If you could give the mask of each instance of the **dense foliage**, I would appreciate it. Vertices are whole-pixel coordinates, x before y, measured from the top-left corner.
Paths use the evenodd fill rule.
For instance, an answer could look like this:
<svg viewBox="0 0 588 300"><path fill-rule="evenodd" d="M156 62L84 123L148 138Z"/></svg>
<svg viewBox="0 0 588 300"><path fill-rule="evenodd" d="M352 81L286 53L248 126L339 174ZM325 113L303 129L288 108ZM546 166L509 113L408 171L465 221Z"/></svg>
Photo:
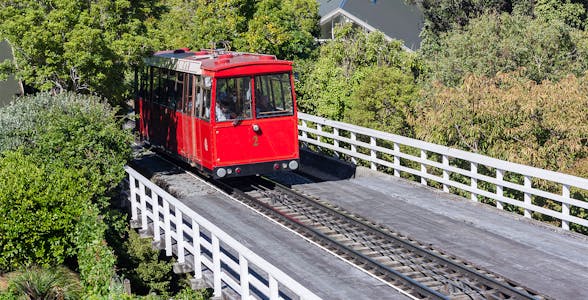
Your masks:
<svg viewBox="0 0 588 300"><path fill-rule="evenodd" d="M470 21L469 25L440 35L438 46L434 51L426 52L425 57L430 61L431 79L440 81L445 84L453 86L460 83L462 79L471 74L493 76L499 72L509 72L521 69L521 75L540 83L543 79L557 80L570 74L581 76L588 69L586 33L572 28L559 21L547 21L540 19L533 19L529 17L504 14L500 15L490 14Z"/></svg>
<svg viewBox="0 0 588 300"><path fill-rule="evenodd" d="M241 48L244 44L243 35L247 30L247 25L254 10L255 0L223 0L217 1L201 0L197 0L195 14L192 21L193 39L193 43L187 46L194 48L211 48L211 43L217 43L223 41L229 41L235 49Z"/></svg>
<svg viewBox="0 0 588 300"><path fill-rule="evenodd" d="M63 162L44 166L40 156L26 155L22 149L17 151L5 153L0 160L0 213L4 217L0 225L0 250L3 254L0 258L0 270L12 270L24 265L38 264L48 266L64 263L65 258L75 256L75 230L78 218L92 194L87 188L92 186L92 182L74 170L68 169Z"/></svg>
<svg viewBox="0 0 588 300"><path fill-rule="evenodd" d="M128 238L124 244L128 257L126 263L121 270L134 284L135 289L142 291L147 294L152 293L169 296L168 292L173 283L172 282L173 273L172 269L174 261L166 261L159 258L163 254L152 247L151 239L143 239L133 230L128 230Z"/></svg>
<svg viewBox="0 0 588 300"><path fill-rule="evenodd" d="M384 131L409 136L413 135L411 128L408 123L408 118L412 113L413 102L417 99L418 91L412 75L393 67L370 67L361 70L361 79L360 83L351 94L349 98L349 108L345 113L345 120L351 123Z"/></svg>
<svg viewBox="0 0 588 300"><path fill-rule="evenodd" d="M425 39L424 46L425 49L436 42L436 38L442 33L448 32L467 25L473 20L485 14L499 14L504 13L516 15L523 15L549 21L561 21L572 27L583 30L586 26L587 18L586 10L588 7L588 3L583 0L407 0L408 3L418 4L423 11L425 18L425 24L422 34Z"/></svg>
<svg viewBox="0 0 588 300"><path fill-rule="evenodd" d="M315 47L315 43L314 39L318 34L319 30L318 23L319 18L318 13L318 5L317 1L299 0L284 1L278 0L262 0L257 4L255 13L248 25L248 30L244 37L246 42L245 49L248 51L274 54L281 58L292 59L299 57L308 57Z"/></svg>
<svg viewBox="0 0 588 300"><path fill-rule="evenodd" d="M541 85L521 77L516 73L511 74L501 74L490 78L483 76L469 75L458 87L447 87L440 84L433 89L426 101L421 103L419 108L420 114L413 123L417 137L454 147L528 165L588 177L588 85L585 76L578 78L571 75L557 82L544 81Z"/></svg>
<svg viewBox="0 0 588 300"><path fill-rule="evenodd" d="M5 299L53 299L74 300L82 298L82 288L80 284L79 279L76 274L64 267L42 268L37 266L33 266L28 268L21 273L11 276L8 283L9 285L7 294L0 294L0 298Z"/></svg>
<svg viewBox="0 0 588 300"><path fill-rule="evenodd" d="M300 109L304 111L337 120L342 120L346 114L353 119L357 119L351 114L362 113L357 111L346 113L351 105L358 109L369 110L373 108L367 103L362 103L362 96L382 87L384 82L370 84L366 80L371 80L380 73L387 75L394 74L395 78L377 78L386 81L412 85L412 87L401 87L390 93L383 91L372 95L370 101L384 103L389 107L409 94L415 94L414 75L420 72L419 62L415 55L405 51L399 41L386 41L381 32L366 33L347 26L337 31L336 39L325 44L321 48L316 61L313 60L299 63L304 72L300 74L300 82L297 87L299 96L298 101ZM396 93L394 99L390 99L391 93ZM379 124L373 127L382 128ZM370 125L364 121L363 125Z"/></svg>
<svg viewBox="0 0 588 300"><path fill-rule="evenodd" d="M0 225L0 250L3 254L0 260L0 270L7 271L34 264L45 266L53 266L76 259L81 273L81 279L87 289L98 294L106 294L114 269L114 256L104 241L106 226L103 221L109 202L110 194L124 176L123 166L129 157L131 134L121 129L121 123L114 110L102 100L96 97L64 93L54 96L45 93L21 98L16 103L0 110L0 212L6 217Z"/></svg>
<svg viewBox="0 0 588 300"><path fill-rule="evenodd" d="M8 39L15 50L16 65L16 75L28 85L40 91L71 91L88 93L94 92L113 100L122 100L126 88L124 84L124 75L130 64L138 62L140 57L150 48L150 39L146 37L145 21L156 15L157 10L153 1L133 1L127 0L107 1L99 0L91 1L71 0L39 1L25 0L27 1L0 1L0 37Z"/></svg>
<svg viewBox="0 0 588 300"><path fill-rule="evenodd" d="M159 20L150 24L148 31L150 36L155 37L152 42L159 49L174 49L186 47L193 49L209 49L213 47L229 47L233 50L274 54L281 58L307 57L316 46L314 40L318 32L318 5L316 1L310 0L229 0L213 1L203 0L193 1L161 0L161 6L164 10Z"/></svg>

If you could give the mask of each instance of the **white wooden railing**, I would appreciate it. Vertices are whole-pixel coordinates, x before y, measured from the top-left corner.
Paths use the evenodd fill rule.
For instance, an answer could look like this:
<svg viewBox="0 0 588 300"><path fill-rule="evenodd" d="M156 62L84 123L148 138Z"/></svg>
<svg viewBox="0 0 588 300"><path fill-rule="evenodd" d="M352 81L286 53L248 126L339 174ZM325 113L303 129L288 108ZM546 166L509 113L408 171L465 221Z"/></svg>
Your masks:
<svg viewBox="0 0 588 300"><path fill-rule="evenodd" d="M405 137L314 116L298 112L299 124L299 141L333 151L336 155L345 155L355 163L362 162L375 170L383 168L392 169L394 176L411 177L425 185L437 185L445 191L469 195L473 201L493 199L499 209L503 209L505 203L521 208L525 217L531 218L533 211L560 220L562 229L570 230L570 222L588 227L588 220L575 212L581 209L588 210L588 202L573 198L573 192L580 192L588 196L588 179L527 166ZM550 200L557 204L558 210L536 205L535 201L542 198ZM539 182L549 185L551 191L558 190L559 194L537 188ZM486 174L478 173L482 168L486 169ZM515 183L517 177L523 184ZM451 176L456 173L462 176ZM461 182L455 181L458 177ZM509 196L518 194L521 196Z"/></svg>
<svg viewBox="0 0 588 300"><path fill-rule="evenodd" d="M221 297L223 284L228 286L243 299L261 298L274 299L282 299L283 295L301 299L320 299L320 298L278 269L251 251L214 225L133 169L127 166L125 169L129 176L130 197L132 222L140 224L140 228L151 233L155 242L164 246L167 257L176 254L178 264L192 264L195 279L203 279L203 270L211 271L213 279L214 297Z"/></svg>

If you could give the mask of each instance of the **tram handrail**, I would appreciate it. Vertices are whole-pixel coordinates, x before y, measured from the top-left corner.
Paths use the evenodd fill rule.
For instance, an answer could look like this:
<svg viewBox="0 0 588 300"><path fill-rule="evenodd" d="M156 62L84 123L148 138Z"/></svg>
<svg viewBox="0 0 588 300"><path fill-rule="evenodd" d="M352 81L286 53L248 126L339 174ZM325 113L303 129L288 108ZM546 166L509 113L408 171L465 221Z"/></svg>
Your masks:
<svg viewBox="0 0 588 300"><path fill-rule="evenodd" d="M229 286L244 299L249 299L251 290L255 289L269 299L282 299L281 293L285 291L301 299L320 299L319 297L283 272L253 252L203 217L129 166L125 166L125 170L128 174L129 182L131 209L131 222L138 222L143 230L151 230L155 242L164 244L166 255L172 256L175 249L179 264L186 264L186 257L192 257L195 279L203 279L202 269L212 270L213 278L214 297L221 297L223 284ZM227 253L235 253L238 259L234 261ZM204 255L205 250L211 255Z"/></svg>
<svg viewBox="0 0 588 300"><path fill-rule="evenodd" d="M423 185L429 185L429 182L437 182L447 193L458 191L469 193L471 201L479 201L480 196L495 200L497 208L502 209L505 203L522 208L525 218L532 218L532 212L543 214L561 221L561 227L566 230L570 230L570 222L583 226L588 226L588 218L577 216L570 212L574 207L588 210L588 202L571 197L572 193L578 190L588 196L588 179L511 162L406 137L315 116L299 112L299 141L349 156L354 163L362 161L369 164L372 170L384 167L393 169L394 176L400 177L402 172L418 177ZM538 179L543 180L560 188L562 193L558 194L532 186L533 182ZM538 197L557 202L561 205L561 211L536 205L532 201ZM524 184L519 184L505 179L505 172L522 175ZM519 200L505 195L505 188L519 192L523 195L523 199ZM495 170L495 176L490 176L477 173L480 166ZM456 181L451 178L452 172L466 178L469 184ZM411 148L421 153L419 156L401 151L401 146ZM469 163L469 170L456 166L455 159ZM429 159L433 154L440 155L441 162ZM434 168L440 170L440 176L433 174L427 170ZM420 170L406 165L406 161L418 165ZM486 182L486 190L479 187L478 182ZM492 191L487 186L488 184L496 191ZM382 142L391 143L390 147Z"/></svg>

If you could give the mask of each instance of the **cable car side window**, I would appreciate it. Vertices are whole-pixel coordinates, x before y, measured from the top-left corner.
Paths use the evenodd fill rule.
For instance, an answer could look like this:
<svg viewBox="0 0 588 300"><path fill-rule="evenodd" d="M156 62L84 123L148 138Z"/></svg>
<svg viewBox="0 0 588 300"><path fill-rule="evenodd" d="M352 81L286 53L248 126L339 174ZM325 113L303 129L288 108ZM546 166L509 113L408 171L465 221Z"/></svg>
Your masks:
<svg viewBox="0 0 588 300"><path fill-rule="evenodd" d="M256 113L256 118L262 118L280 116L288 116L293 115L293 103L292 88L289 73L281 73L279 74L272 74L256 76L254 80L255 90L254 96Z"/></svg>
<svg viewBox="0 0 588 300"><path fill-rule="evenodd" d="M175 110L179 94L181 97L181 84L179 84L179 78L181 73L171 70L164 70L164 96L165 94L162 104L170 108Z"/></svg>
<svg viewBox="0 0 588 300"><path fill-rule="evenodd" d="M207 76L197 76L197 80L198 90L196 97L196 105L197 109L196 116L201 119L206 121L210 121L210 112L211 98L210 100L212 82L212 78Z"/></svg>
<svg viewBox="0 0 588 300"><path fill-rule="evenodd" d="M158 68L153 68L153 84L152 88L153 98L153 102L159 104L162 102L164 89L163 86L162 81L163 71L166 71L165 70Z"/></svg>
<svg viewBox="0 0 588 300"><path fill-rule="evenodd" d="M193 79L194 75L190 74L184 74L184 84L182 101L182 105L180 108L182 112L183 113L187 115L192 115L192 110L194 101L193 84L194 84Z"/></svg>

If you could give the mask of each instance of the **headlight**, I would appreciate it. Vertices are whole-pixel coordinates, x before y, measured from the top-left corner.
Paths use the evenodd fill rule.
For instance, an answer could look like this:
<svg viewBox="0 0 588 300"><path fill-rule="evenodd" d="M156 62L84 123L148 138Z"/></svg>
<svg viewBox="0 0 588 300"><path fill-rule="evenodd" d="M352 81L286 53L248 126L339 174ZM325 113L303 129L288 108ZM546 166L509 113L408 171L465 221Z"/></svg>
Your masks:
<svg viewBox="0 0 588 300"><path fill-rule="evenodd" d="M221 178L225 176L226 176L227 172L224 168L219 168L218 170L217 168L216 175L220 178Z"/></svg>
<svg viewBox="0 0 588 300"><path fill-rule="evenodd" d="M299 165L297 161L293 160L292 162L291 160L288 164L289 168L293 170L296 170L297 169Z"/></svg>

